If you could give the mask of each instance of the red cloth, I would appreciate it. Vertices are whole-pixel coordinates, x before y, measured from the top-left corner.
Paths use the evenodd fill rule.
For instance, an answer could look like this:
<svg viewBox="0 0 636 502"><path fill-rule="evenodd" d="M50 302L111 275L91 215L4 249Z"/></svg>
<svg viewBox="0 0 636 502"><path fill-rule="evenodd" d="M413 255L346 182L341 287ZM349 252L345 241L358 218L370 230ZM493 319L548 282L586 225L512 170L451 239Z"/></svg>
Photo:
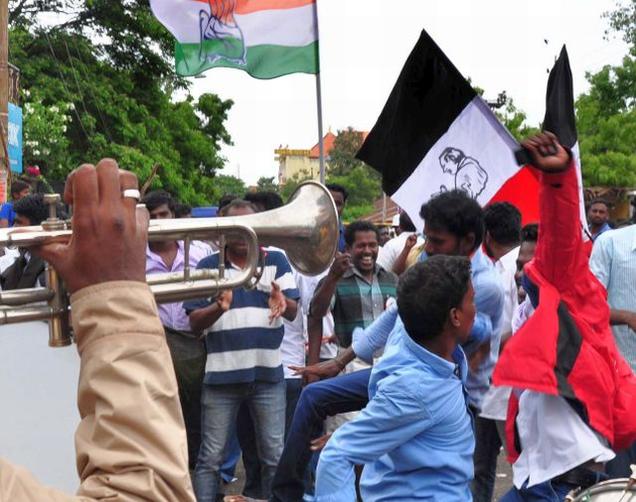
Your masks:
<svg viewBox="0 0 636 502"><path fill-rule="evenodd" d="M616 450L626 447L636 440L636 378L616 347L609 323L609 308L605 289L589 269L587 250L583 242L579 219L579 201L575 169L571 166L566 172L551 174L542 173L540 177L540 218L539 239L534 259L525 267L525 273L539 287L539 304L535 312L526 323L508 342L493 373L493 383L555 395L561 395L569 400L592 428L605 437Z"/></svg>

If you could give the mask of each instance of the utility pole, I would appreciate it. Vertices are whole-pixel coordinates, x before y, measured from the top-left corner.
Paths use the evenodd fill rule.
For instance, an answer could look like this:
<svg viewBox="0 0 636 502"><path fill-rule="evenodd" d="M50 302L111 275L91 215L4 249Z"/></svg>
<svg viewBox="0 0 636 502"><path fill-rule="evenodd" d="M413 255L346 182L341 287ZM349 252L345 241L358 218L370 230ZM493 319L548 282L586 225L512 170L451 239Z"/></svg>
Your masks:
<svg viewBox="0 0 636 502"><path fill-rule="evenodd" d="M0 182L5 185L0 188L1 203L6 200L7 192L7 183L9 167L8 150L8 113L9 91L9 73L8 58L9 54L8 47L8 16L9 18L8 0L0 0L0 126L0 133L2 136L0 139Z"/></svg>

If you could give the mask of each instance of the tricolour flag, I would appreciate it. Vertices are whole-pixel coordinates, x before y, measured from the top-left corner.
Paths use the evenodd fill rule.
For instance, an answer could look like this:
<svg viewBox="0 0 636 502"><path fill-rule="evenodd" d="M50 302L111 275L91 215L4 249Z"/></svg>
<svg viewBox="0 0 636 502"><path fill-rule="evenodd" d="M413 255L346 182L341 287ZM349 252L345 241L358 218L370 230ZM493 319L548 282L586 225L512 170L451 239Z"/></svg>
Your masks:
<svg viewBox="0 0 636 502"><path fill-rule="evenodd" d="M481 204L485 205L495 198L501 190L505 190L505 197L496 199L509 201L521 210L524 223L535 221L538 214L538 197L529 197L523 187L506 186L506 182L521 171L513 156L518 144L479 96L427 33L423 31L415 47L408 58L381 114L357 156L382 174L384 191L411 216L412 221L421 229L422 222L418 215L421 205L440 192L456 189L464 190Z"/></svg>
<svg viewBox="0 0 636 502"><path fill-rule="evenodd" d="M317 18L315 0L151 0L150 4L155 15L176 38L175 54L177 74L185 76L196 75L210 68L223 67L242 69L257 78L267 79L298 72L316 74L319 70Z"/></svg>

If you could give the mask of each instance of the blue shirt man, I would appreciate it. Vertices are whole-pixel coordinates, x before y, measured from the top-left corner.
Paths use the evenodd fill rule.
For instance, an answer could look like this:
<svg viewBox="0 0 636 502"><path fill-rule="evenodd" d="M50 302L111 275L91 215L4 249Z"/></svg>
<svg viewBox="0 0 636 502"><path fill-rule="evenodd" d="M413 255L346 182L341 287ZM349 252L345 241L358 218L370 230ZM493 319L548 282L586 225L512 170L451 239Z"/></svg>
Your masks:
<svg viewBox="0 0 636 502"><path fill-rule="evenodd" d="M420 500L471 501L469 485L473 475L474 434L464 385L466 381L467 365L463 351L457 344L467 339L475 316L474 292L470 283L470 266L467 258L440 256L412 267L402 280L398 292L398 308L408 326L398 319L388 341L385 354L372 370L369 385L369 404L356 418L336 431L322 453L317 471L316 498L318 502L356 501L353 465L365 464L361 484L362 498L375 501ZM371 327L369 332L386 322L384 317Z"/></svg>
<svg viewBox="0 0 636 502"><path fill-rule="evenodd" d="M3 204L0 208L0 228L12 227L14 224L16 214L13 208L14 203L30 194L31 188L27 182L20 180L16 180L11 185L11 200Z"/></svg>

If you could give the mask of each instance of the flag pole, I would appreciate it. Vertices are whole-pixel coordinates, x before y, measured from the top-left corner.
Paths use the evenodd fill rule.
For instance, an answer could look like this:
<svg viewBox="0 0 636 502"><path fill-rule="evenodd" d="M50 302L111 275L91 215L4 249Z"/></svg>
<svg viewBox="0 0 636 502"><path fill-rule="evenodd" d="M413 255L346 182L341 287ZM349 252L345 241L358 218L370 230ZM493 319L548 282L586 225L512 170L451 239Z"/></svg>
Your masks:
<svg viewBox="0 0 636 502"><path fill-rule="evenodd" d="M320 72L320 52L318 48L316 56L318 69L315 75L316 89L317 115L319 140L318 142L319 150L319 177L320 183L325 184L325 162L324 153L323 130L322 103L321 81ZM320 44L318 18L318 0L315 0L314 5L315 26L316 34L316 39Z"/></svg>
<svg viewBox="0 0 636 502"><path fill-rule="evenodd" d="M317 109L318 126L319 142L318 141L319 149L320 179L320 183L325 184L325 169L324 152L323 131L322 108L321 85L320 73L318 72L316 75L316 87Z"/></svg>

